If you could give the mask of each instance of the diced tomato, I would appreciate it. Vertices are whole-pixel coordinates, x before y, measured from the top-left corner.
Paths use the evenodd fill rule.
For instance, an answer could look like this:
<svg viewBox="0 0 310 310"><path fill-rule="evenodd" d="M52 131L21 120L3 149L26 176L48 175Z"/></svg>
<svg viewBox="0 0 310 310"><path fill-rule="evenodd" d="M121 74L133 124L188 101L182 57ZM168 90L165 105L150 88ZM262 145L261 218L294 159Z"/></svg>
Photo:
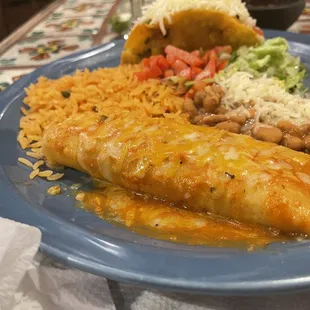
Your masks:
<svg viewBox="0 0 310 310"><path fill-rule="evenodd" d="M218 57L215 50L213 48L210 52L209 59L209 63L210 61L211 60L217 60L218 58Z"/></svg>
<svg viewBox="0 0 310 310"><path fill-rule="evenodd" d="M218 57L214 49L209 50L205 55L204 55L202 59L204 64L207 65L211 59L213 59L217 60Z"/></svg>
<svg viewBox="0 0 310 310"><path fill-rule="evenodd" d="M211 77L210 71L206 70L203 71L199 74L196 76L195 81L197 81L209 78Z"/></svg>
<svg viewBox="0 0 310 310"><path fill-rule="evenodd" d="M157 60L158 60L157 56L151 56L150 59L150 67L158 66L157 65Z"/></svg>
<svg viewBox="0 0 310 310"><path fill-rule="evenodd" d="M205 69L209 71L210 72L210 76L213 77L215 75L216 71L216 59L210 59L209 63L208 64Z"/></svg>
<svg viewBox="0 0 310 310"><path fill-rule="evenodd" d="M166 70L164 73L164 77L166 78L171 77L175 75L173 70L169 69L170 70Z"/></svg>
<svg viewBox="0 0 310 310"><path fill-rule="evenodd" d="M192 71L190 67L187 68L181 71L178 75L179 76L188 80L190 80L192 77Z"/></svg>
<svg viewBox="0 0 310 310"><path fill-rule="evenodd" d="M200 91L204 89L206 85L207 84L203 81L199 80L198 81L197 80L193 86L193 89L196 91Z"/></svg>
<svg viewBox="0 0 310 310"><path fill-rule="evenodd" d="M188 67L185 62L184 62L181 60L176 60L171 66L174 71L176 74L177 75L183 70L187 69Z"/></svg>
<svg viewBox="0 0 310 310"><path fill-rule="evenodd" d="M164 56L160 55L159 55L157 60L157 64L162 71L164 71L168 69L169 68L169 64L165 58Z"/></svg>
<svg viewBox="0 0 310 310"><path fill-rule="evenodd" d="M198 67L203 64L203 63L200 58L188 52L181 49L175 47L171 45L167 45L165 49L165 53L168 55L171 54L175 56L176 58L181 60L191 66L198 66Z"/></svg>
<svg viewBox="0 0 310 310"><path fill-rule="evenodd" d="M218 64L216 68L217 72L221 71L222 70L227 66L228 62L228 60L224 60L222 61Z"/></svg>
<svg viewBox="0 0 310 310"><path fill-rule="evenodd" d="M144 81L148 79L149 77L149 76L147 71L142 71L144 72L135 72L134 74L138 79L140 81Z"/></svg>
<svg viewBox="0 0 310 310"><path fill-rule="evenodd" d="M192 55L197 56L195 57L200 57L200 51L198 50L194 50L196 51L192 51L191 54Z"/></svg>
<svg viewBox="0 0 310 310"><path fill-rule="evenodd" d="M216 59L210 59L210 60L206 67L205 66L205 71L208 71L210 74L211 79L215 74L216 72Z"/></svg>
<svg viewBox="0 0 310 310"><path fill-rule="evenodd" d="M149 78L157 78L163 74L162 70L156 65L155 65L151 67L148 72L149 72Z"/></svg>
<svg viewBox="0 0 310 310"><path fill-rule="evenodd" d="M230 54L232 51L232 47L229 45L225 45L227 46L219 46L215 47L215 50L218 56L219 55L222 53L226 53Z"/></svg>
<svg viewBox="0 0 310 310"><path fill-rule="evenodd" d="M209 61L211 50L209 50L209 52L208 50L202 58L203 63L206 65Z"/></svg>
<svg viewBox="0 0 310 310"><path fill-rule="evenodd" d="M169 54L166 56L166 59L169 65L172 65L177 59L175 55Z"/></svg>
<svg viewBox="0 0 310 310"><path fill-rule="evenodd" d="M195 94L195 90L192 88L185 94L185 98L188 98L193 99Z"/></svg>
<svg viewBox="0 0 310 310"><path fill-rule="evenodd" d="M158 55L143 59L142 63L144 71L135 73L138 79L142 81L152 78L156 78L178 76L190 81L191 80L195 80L196 82L193 89L203 89L207 83L201 80L213 78L216 72L224 69L228 63L227 59L220 60L219 56L223 53L231 53L232 49L230 45L222 46L218 46L206 52L202 59L200 56L201 53L198 49L190 53L181 49L175 47L171 45L165 47L166 57L162 55ZM203 70L200 66L204 64L205 68Z"/></svg>
<svg viewBox="0 0 310 310"><path fill-rule="evenodd" d="M204 70L198 67L192 67L192 79L196 79L194 78Z"/></svg>
<svg viewBox="0 0 310 310"><path fill-rule="evenodd" d="M258 35L263 36L264 34L262 30L263 29L261 29L258 27L254 26L253 29Z"/></svg>
<svg viewBox="0 0 310 310"><path fill-rule="evenodd" d="M150 67L150 58L144 58L142 61L143 66L146 67Z"/></svg>

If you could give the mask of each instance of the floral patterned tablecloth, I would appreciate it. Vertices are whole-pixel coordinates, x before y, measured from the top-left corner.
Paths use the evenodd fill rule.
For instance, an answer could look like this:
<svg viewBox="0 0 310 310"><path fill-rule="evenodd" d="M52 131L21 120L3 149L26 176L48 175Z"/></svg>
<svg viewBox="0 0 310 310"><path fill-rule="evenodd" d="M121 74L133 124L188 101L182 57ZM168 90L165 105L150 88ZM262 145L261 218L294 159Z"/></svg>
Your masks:
<svg viewBox="0 0 310 310"><path fill-rule="evenodd" d="M4 40L0 45L0 91L2 91L15 81L39 67L50 62L68 55L73 52L89 48L96 45L104 43L112 39L117 34L110 34L108 19L118 7L120 1L116 0L56 0L44 13L40 13L34 18L38 21L28 30L26 25L21 27L25 30L23 35L19 35L14 38L14 32L8 45Z"/></svg>
<svg viewBox="0 0 310 310"><path fill-rule="evenodd" d="M112 32L108 22L110 18L118 9L121 14L130 10L129 0L57 0L41 14L35 17L36 22L28 27L24 26L24 34L13 35L5 42L0 43L0 91L2 91L15 81L39 67L45 64L65 56L76 51L86 49L99 44L105 43L117 37L117 34ZM289 30L294 32L310 34L310 0L307 0L307 4L303 13L299 19Z"/></svg>

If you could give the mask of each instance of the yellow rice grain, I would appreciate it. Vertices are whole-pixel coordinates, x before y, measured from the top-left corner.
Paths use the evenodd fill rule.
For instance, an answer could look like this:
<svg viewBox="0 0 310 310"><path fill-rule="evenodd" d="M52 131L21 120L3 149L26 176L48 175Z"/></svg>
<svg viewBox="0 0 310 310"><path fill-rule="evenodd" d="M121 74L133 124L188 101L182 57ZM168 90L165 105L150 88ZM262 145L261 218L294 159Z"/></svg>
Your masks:
<svg viewBox="0 0 310 310"><path fill-rule="evenodd" d="M41 166L44 165L44 161L42 160L41 160L37 161L37 162L33 164L33 170L35 170Z"/></svg>
<svg viewBox="0 0 310 310"><path fill-rule="evenodd" d="M39 141L37 142L32 143L28 146L31 148L40 148L42 145L42 141Z"/></svg>
<svg viewBox="0 0 310 310"><path fill-rule="evenodd" d="M28 113L28 111L23 107L21 107L21 113L22 111L23 115L27 115Z"/></svg>
<svg viewBox="0 0 310 310"><path fill-rule="evenodd" d="M38 176L43 177L50 177L53 173L53 171L51 170L46 170L44 171L40 171L38 175Z"/></svg>
<svg viewBox="0 0 310 310"><path fill-rule="evenodd" d="M79 189L82 185L83 184L77 183L73 184L70 186L70 189L75 190Z"/></svg>
<svg viewBox="0 0 310 310"><path fill-rule="evenodd" d="M61 193L61 187L58 185L54 186L53 186L48 189L47 192L49 195L57 195Z"/></svg>
<svg viewBox="0 0 310 310"><path fill-rule="evenodd" d="M18 139L20 137L24 137L25 135L25 131L24 130L20 130L20 131L18 135Z"/></svg>
<svg viewBox="0 0 310 310"><path fill-rule="evenodd" d="M18 135L17 140L19 143L22 149L23 149L27 148L30 142L28 139L28 138L25 137L25 133L24 130L21 130Z"/></svg>
<svg viewBox="0 0 310 310"><path fill-rule="evenodd" d="M38 159L42 159L43 155L42 157L42 154L37 153L33 152L28 152L30 151L26 152L26 155L30 157Z"/></svg>
<svg viewBox="0 0 310 310"><path fill-rule="evenodd" d="M22 149L24 149L28 148L29 144L29 140L27 138L23 137L22 137L18 139L18 143L19 142Z"/></svg>
<svg viewBox="0 0 310 310"><path fill-rule="evenodd" d="M27 166L31 168L33 168L33 165L28 159L24 158L20 158L22 157L18 158L18 161Z"/></svg>
<svg viewBox="0 0 310 310"><path fill-rule="evenodd" d="M59 179L63 177L64 175L64 173L57 173L55 174L54 174L50 176L47 177L47 180L52 181L58 180Z"/></svg>
<svg viewBox="0 0 310 310"><path fill-rule="evenodd" d="M31 148L31 152L38 153L42 154L42 150L39 146L39 148Z"/></svg>
<svg viewBox="0 0 310 310"><path fill-rule="evenodd" d="M75 198L76 198L77 201L83 201L85 197L85 193L78 193Z"/></svg>
<svg viewBox="0 0 310 310"><path fill-rule="evenodd" d="M27 138L30 140L35 141L39 141L43 138L39 135L27 135Z"/></svg>
<svg viewBox="0 0 310 310"><path fill-rule="evenodd" d="M35 169L37 170L33 170L30 174L29 177L31 180L35 178L39 173L39 169Z"/></svg>

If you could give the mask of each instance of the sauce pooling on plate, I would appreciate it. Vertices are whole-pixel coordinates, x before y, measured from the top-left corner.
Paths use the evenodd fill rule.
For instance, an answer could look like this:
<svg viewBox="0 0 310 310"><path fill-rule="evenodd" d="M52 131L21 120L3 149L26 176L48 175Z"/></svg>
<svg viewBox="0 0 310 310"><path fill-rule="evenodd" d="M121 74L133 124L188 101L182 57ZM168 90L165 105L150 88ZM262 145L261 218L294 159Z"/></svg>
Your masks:
<svg viewBox="0 0 310 310"><path fill-rule="evenodd" d="M163 201L154 199L146 196L128 192L117 186L109 185L103 188L88 192L82 192L77 195L77 199L81 201L81 207L95 214L99 217L111 223L124 226L139 234L158 239L193 245L204 245L224 247L232 247L245 248L249 250L260 248L273 242L282 242L295 238L291 235L282 235L276 230L257 226L241 224L241 223L221 218L208 214L196 213Z"/></svg>

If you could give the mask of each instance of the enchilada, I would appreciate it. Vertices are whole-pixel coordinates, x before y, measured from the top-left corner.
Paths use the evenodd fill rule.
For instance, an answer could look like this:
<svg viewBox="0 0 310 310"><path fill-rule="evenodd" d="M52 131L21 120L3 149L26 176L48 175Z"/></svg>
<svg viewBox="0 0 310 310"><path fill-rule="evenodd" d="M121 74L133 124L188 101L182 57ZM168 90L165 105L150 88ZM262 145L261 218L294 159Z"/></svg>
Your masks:
<svg viewBox="0 0 310 310"><path fill-rule="evenodd" d="M170 119L162 118L143 118L130 115L115 119L110 119L97 113L90 113L71 118L64 122L48 129L43 139L43 153L49 164L53 166L62 165L83 171L96 178L103 179L131 190L172 202L180 206L186 206L190 211L209 212L240 221L274 227L284 232L296 232L306 234L310 232L310 166L309 155L301 153L269 143L257 141L247 136L238 135L217 129L178 123Z"/></svg>

